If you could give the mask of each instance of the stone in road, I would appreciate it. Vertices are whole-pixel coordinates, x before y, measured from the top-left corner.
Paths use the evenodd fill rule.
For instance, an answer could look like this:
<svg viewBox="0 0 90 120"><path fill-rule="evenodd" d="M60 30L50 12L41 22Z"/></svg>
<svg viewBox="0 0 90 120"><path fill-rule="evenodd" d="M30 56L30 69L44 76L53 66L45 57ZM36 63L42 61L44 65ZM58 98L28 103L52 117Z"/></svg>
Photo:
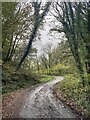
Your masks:
<svg viewBox="0 0 90 120"><path fill-rule="evenodd" d="M53 91L52 89L54 84L58 83L59 81L63 80L63 77L55 77L55 80L49 82L44 84L45 85L42 85L38 87L34 90L33 90L29 93L28 93L26 97L26 101L24 105L21 110L20 115L21 118L75 118L75 115L70 111L71 110L65 107L64 106L60 101L55 98L55 96L53 96Z"/></svg>

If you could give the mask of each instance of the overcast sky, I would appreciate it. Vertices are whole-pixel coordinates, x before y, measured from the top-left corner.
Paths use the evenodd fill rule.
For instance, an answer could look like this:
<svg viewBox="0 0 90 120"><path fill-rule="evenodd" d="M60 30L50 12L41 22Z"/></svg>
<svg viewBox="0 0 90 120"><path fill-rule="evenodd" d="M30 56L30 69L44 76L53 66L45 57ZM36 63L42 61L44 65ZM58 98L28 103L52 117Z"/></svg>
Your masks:
<svg viewBox="0 0 90 120"><path fill-rule="evenodd" d="M52 32L50 35L50 29L52 28L56 28L56 26L61 26L61 25L54 17L54 16L49 13L48 13L46 17L45 16L45 21L46 21L43 26L43 31L42 29L40 33L41 35L40 39L41 38L39 41L37 37L36 39L37 39L35 43L34 44L35 47L38 48L38 55L41 55L43 52L43 48L48 44L52 43L52 46L53 48L57 46L57 44L61 42L61 40L65 39L64 33ZM52 33L52 37L51 35Z"/></svg>

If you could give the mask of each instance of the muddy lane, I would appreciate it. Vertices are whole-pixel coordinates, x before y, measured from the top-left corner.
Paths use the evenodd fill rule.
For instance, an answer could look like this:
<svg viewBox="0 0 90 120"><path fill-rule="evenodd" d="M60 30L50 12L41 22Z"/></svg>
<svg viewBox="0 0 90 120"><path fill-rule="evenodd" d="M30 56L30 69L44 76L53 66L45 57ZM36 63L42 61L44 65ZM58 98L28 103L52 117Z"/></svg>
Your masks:
<svg viewBox="0 0 90 120"><path fill-rule="evenodd" d="M29 93L27 94L25 99L26 99L25 103L22 107L21 109L20 116L22 118L76 118L74 114L72 113L70 109L65 107L62 103L63 102L61 102L54 97L56 96L53 96L53 90L52 90L54 85L64 79L62 78L64 77L55 77L55 80L49 82L42 85L38 87L34 90L33 90Z"/></svg>

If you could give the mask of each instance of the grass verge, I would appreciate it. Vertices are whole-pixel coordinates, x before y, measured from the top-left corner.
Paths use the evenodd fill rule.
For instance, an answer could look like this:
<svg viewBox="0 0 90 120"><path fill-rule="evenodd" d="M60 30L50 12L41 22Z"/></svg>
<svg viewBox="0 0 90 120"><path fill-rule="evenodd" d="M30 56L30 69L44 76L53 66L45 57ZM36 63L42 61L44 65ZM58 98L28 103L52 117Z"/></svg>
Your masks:
<svg viewBox="0 0 90 120"><path fill-rule="evenodd" d="M58 98L64 102L70 107L77 113L80 115L84 116L88 116L90 113L90 104L87 99L88 97L88 93L87 95L88 89L88 88L86 85L84 88L80 82L80 79L76 77L75 77L72 75L67 75L64 77L65 79L59 83L55 85L54 90L54 91L56 94Z"/></svg>
<svg viewBox="0 0 90 120"><path fill-rule="evenodd" d="M46 76L42 76L39 81L41 82L39 83L43 83L48 82L54 79L54 77L53 76L45 75Z"/></svg>

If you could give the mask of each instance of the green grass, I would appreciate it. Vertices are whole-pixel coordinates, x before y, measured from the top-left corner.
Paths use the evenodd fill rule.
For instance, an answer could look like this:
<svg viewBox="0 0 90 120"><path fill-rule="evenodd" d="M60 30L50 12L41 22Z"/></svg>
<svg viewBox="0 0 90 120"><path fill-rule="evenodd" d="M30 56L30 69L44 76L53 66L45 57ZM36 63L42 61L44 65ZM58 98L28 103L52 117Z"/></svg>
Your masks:
<svg viewBox="0 0 90 120"><path fill-rule="evenodd" d="M42 83L43 83L53 80L55 78L53 76L45 75L46 76L42 76L39 81Z"/></svg>
<svg viewBox="0 0 90 120"><path fill-rule="evenodd" d="M90 112L90 104L87 99L88 97L88 93L87 95L88 91L88 87L86 85L84 88L80 82L80 78L76 76L75 78L73 75L67 75L63 78L66 78L55 86L55 91L60 91L60 95L61 93L64 97L66 101L70 101L76 104L78 107L79 108L83 109L84 114L88 115Z"/></svg>

